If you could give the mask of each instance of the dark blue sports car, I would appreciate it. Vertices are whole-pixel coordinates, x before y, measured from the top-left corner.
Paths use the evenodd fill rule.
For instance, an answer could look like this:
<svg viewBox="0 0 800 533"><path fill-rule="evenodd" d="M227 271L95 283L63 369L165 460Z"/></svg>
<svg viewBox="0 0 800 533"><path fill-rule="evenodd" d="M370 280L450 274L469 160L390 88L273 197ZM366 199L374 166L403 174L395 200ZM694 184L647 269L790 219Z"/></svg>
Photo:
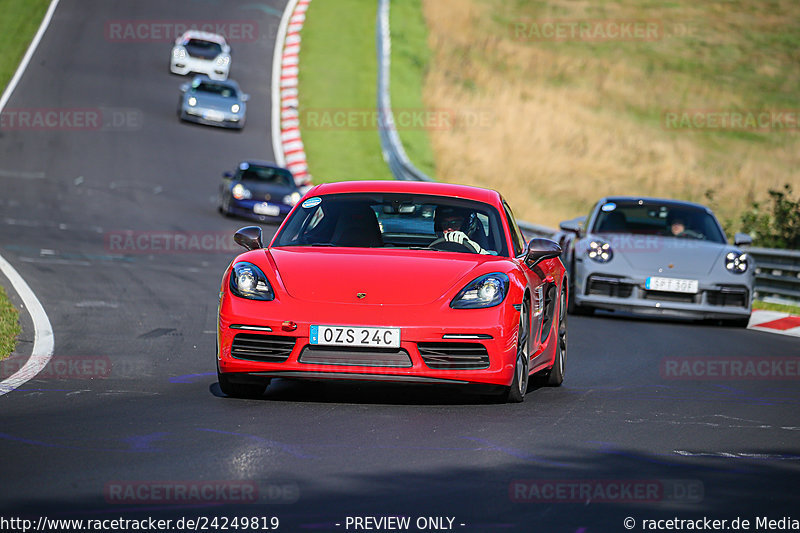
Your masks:
<svg viewBox="0 0 800 533"><path fill-rule="evenodd" d="M268 162L253 160L241 162L236 171L224 173L219 192L219 212L227 216L240 216L264 222L269 221L282 221L302 196L302 192L296 184L293 176L289 170Z"/></svg>

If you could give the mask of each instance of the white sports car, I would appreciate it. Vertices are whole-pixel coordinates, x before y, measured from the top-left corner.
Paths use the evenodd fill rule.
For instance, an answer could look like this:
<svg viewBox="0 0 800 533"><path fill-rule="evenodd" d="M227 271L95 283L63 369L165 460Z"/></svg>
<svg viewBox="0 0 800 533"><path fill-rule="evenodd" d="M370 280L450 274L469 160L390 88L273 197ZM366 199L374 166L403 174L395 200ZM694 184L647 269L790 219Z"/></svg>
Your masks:
<svg viewBox="0 0 800 533"><path fill-rule="evenodd" d="M170 58L170 71L175 74L184 75L191 73L205 74L213 80L224 80L228 78L231 62L230 47L226 42L225 38L217 34L195 30L189 30L175 41Z"/></svg>

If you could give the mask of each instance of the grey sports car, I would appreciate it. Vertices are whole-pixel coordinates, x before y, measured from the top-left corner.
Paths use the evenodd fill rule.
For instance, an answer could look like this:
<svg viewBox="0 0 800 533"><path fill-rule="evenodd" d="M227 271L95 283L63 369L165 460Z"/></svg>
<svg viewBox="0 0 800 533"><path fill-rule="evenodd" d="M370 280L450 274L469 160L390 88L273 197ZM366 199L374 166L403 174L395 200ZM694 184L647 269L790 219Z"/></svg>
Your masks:
<svg viewBox="0 0 800 533"><path fill-rule="evenodd" d="M733 245L728 244L724 231L710 209L698 204L672 200L631 197L608 197L600 200L592 209L588 217L581 217L560 223L561 231L556 237L563 249L562 260L567 268L570 281L569 311L578 314L591 314L595 309L620 310L642 314L707 319L721 319L730 325L745 327L750 317L755 267L748 254L737 247L752 244L752 239L747 234L736 234Z"/></svg>
<svg viewBox="0 0 800 533"><path fill-rule="evenodd" d="M198 75L191 82L181 85L181 95L179 100L178 115L183 120L223 127L239 129L244 128L246 117L246 102L250 96L243 93L236 82L232 80L211 80L208 76Z"/></svg>

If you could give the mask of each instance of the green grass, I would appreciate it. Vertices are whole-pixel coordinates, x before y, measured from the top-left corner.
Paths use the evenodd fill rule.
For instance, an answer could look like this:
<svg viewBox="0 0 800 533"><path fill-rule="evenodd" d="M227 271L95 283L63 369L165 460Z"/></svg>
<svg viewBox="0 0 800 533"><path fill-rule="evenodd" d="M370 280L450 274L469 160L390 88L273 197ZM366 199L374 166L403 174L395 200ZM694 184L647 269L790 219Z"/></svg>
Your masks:
<svg viewBox="0 0 800 533"><path fill-rule="evenodd" d="M38 28L50 2L49 0L0 0L0 48L3 52L0 56L0 87L5 88L16 70L32 39Z"/></svg>
<svg viewBox="0 0 800 533"><path fill-rule="evenodd" d="M781 304L766 302L759 300L754 300L753 305L753 309L758 309L772 311L776 311L780 312L789 313L796 316L800 316L800 305L791 305Z"/></svg>
<svg viewBox="0 0 800 533"><path fill-rule="evenodd" d="M324 1L311 2L303 30L300 55L299 94L302 135L311 174L315 183L348 180L391 179L391 173L382 158L377 128L372 124L376 102L377 67L375 37L376 2L365 0L341 0L334 2ZM343 117L354 120L354 125L328 126L332 118Z"/></svg>
<svg viewBox="0 0 800 533"><path fill-rule="evenodd" d="M427 43L428 32L422 11L421 0L404 0L400 2L391 2L390 23L392 41L391 56L391 93L392 107L398 112L406 112L412 116L422 117L422 125L407 128L399 127L398 132L409 159L419 169L431 177L435 177L434 156L430 141L429 128L447 127L448 121L452 119L448 110L433 110L426 116L426 107L422 98L422 89L431 57L431 52Z"/></svg>
<svg viewBox="0 0 800 533"><path fill-rule="evenodd" d="M365 0L340 0L336 2L320 1L311 3L303 30L300 55L299 96L302 135L311 174L315 183L357 179L392 179L391 172L382 157L376 121L376 103L377 65L375 38L376 2ZM392 3L391 22L393 40L392 47L391 90L393 109L407 111L413 118L424 117L425 107L422 101L422 85L428 62L427 33L419 0ZM426 123L421 127L398 128L403 144L412 162L429 175L434 175L434 160ZM348 125L334 123L340 119L351 121Z"/></svg>
<svg viewBox="0 0 800 533"><path fill-rule="evenodd" d="M9 300L4 289L0 286L0 360L4 359L14 350L16 343L16 339L21 330L18 320L18 311Z"/></svg>

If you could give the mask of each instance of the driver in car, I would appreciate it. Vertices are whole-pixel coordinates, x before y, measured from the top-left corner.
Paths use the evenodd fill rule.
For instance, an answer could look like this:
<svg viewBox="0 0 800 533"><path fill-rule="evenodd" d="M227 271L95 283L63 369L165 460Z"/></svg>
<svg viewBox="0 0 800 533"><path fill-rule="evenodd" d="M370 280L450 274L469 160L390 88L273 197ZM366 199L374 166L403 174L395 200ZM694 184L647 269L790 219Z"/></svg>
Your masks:
<svg viewBox="0 0 800 533"><path fill-rule="evenodd" d="M676 237L681 236L685 233L686 229L685 223L683 219L677 216L671 218L669 230L671 235Z"/></svg>
<svg viewBox="0 0 800 533"><path fill-rule="evenodd" d="M450 242L455 242L475 251L475 253L486 254L491 253L484 249L467 235L470 230L470 219L476 215L467 209L449 206L440 206L436 208L434 223L434 228L438 238Z"/></svg>

